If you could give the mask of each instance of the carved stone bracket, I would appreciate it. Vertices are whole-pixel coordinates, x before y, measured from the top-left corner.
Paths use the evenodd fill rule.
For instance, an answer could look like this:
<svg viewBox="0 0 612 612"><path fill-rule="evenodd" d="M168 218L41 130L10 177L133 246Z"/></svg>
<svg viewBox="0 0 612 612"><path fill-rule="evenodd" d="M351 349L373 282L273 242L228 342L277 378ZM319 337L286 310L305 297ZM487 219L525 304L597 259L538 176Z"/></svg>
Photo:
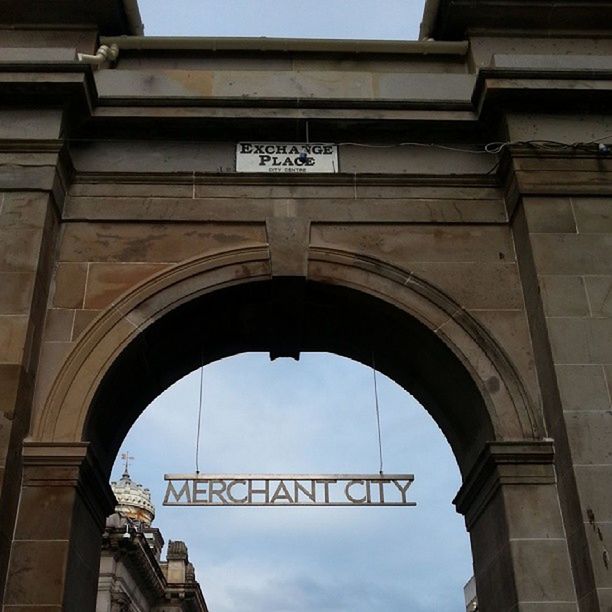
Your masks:
<svg viewBox="0 0 612 612"><path fill-rule="evenodd" d="M490 442L482 452L469 473L453 502L459 512L465 516L468 530L472 527L502 485L541 485L554 484L556 480L554 465L554 446L551 440L540 441Z"/></svg>

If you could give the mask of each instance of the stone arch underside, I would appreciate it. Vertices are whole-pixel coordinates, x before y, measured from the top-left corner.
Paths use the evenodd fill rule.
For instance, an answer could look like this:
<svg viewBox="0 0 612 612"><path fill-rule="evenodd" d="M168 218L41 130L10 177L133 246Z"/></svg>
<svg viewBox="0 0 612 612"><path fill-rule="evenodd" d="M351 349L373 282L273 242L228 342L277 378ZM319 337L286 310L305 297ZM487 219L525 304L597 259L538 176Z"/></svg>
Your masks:
<svg viewBox="0 0 612 612"><path fill-rule="evenodd" d="M103 466L109 471L117 451L129 428L149 403L167 387L201 364L246 351L264 351L286 356L301 351L329 351L370 365L374 354L377 368L408 390L425 406L447 437L465 477L486 441L533 440L543 437L540 421L511 361L483 327L446 294L411 273L357 254L316 248L309 249L308 278L272 278L269 249L262 247L228 251L184 262L148 280L121 297L89 326L65 361L33 426L30 440L44 442L92 441Z"/></svg>

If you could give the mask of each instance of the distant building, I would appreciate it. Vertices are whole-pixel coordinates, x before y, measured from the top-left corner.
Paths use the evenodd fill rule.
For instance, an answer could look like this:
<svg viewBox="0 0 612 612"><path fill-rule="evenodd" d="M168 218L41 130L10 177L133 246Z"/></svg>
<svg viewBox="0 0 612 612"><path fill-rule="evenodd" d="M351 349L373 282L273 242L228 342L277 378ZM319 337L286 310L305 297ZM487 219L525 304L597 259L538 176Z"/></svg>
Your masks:
<svg viewBox="0 0 612 612"><path fill-rule="evenodd" d="M475 579L473 576L464 587L464 595L466 608L466 612L476 612L479 610L477 597L476 590L476 586Z"/></svg>
<svg viewBox="0 0 612 612"><path fill-rule="evenodd" d="M160 530L151 526L155 513L149 490L131 480L126 466L122 478L111 485L118 502L115 513L108 518L103 536L97 599L96 612L208 612L200 586L195 577L195 570L188 558L188 549L183 541L169 541L166 561L160 560L164 541Z"/></svg>

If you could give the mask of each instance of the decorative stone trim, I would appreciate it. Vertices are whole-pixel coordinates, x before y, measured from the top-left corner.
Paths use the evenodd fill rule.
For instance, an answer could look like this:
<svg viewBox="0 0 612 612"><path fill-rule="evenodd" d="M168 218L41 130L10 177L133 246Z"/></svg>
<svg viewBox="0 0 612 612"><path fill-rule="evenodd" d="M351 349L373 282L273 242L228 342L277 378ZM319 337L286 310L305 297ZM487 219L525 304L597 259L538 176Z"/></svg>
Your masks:
<svg viewBox="0 0 612 612"><path fill-rule="evenodd" d="M521 435L526 438L540 438L542 430L540 419L510 358L499 344L481 324L455 301L439 289L413 273L370 257L330 248L310 247L309 252L309 261L325 266L340 266L382 278L400 286L409 288L412 293L437 308L448 317L448 321L457 325L466 338L482 349L484 358L491 364L491 370L498 373L520 424ZM418 308L411 311L410 304L404 302L399 306L427 325L426 321L422 319ZM494 406L489 402L489 407L494 428L502 438L504 434L499 428ZM353 285L358 290L373 293L370 287ZM433 332L444 338L443 325ZM488 393L481 385L481 391L486 400ZM471 365L466 359L459 356L469 369ZM455 346L453 351L457 354L461 351L461 347ZM473 371L475 380L478 385L478 374ZM455 342L445 338L446 343L450 345ZM389 296L378 296L387 300ZM345 278L344 283L350 286Z"/></svg>
<svg viewBox="0 0 612 612"><path fill-rule="evenodd" d="M129 540L124 539L122 534L113 534L110 539L114 539L113 547L116 547L124 557L124 561L129 568L132 575L139 575L143 583L146 587L146 597L152 603L164 596L167 587L165 578L143 534L132 533Z"/></svg>
<svg viewBox="0 0 612 612"><path fill-rule="evenodd" d="M498 490L504 485L541 485L554 484L556 480L554 465L554 448L552 440L533 441L489 442L466 477L462 486L453 502L459 512L465 516L467 529L470 530Z"/></svg>

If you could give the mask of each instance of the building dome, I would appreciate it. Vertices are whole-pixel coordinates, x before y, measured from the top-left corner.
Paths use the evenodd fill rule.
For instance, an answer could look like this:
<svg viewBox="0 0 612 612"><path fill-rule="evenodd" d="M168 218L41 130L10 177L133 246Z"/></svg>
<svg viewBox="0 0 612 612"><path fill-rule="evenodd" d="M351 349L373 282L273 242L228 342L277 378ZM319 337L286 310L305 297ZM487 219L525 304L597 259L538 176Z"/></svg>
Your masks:
<svg viewBox="0 0 612 612"><path fill-rule="evenodd" d="M111 487L117 499L118 503L114 511L132 520L141 522L146 526L150 526L155 516L155 509L151 501L151 494L149 489L140 484L133 482L130 476L127 465L121 479L117 482L111 482Z"/></svg>

